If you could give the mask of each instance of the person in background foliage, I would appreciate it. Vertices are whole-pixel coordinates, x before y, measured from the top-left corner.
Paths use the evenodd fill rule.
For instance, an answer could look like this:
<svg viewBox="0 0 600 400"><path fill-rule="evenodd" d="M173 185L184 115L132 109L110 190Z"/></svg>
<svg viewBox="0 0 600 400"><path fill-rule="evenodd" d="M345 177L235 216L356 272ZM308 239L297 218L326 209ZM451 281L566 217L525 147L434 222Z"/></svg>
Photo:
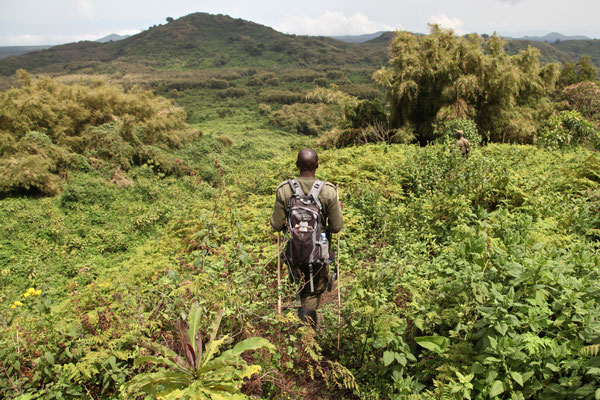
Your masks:
<svg viewBox="0 0 600 400"><path fill-rule="evenodd" d="M456 133L457 140L456 144L460 150L463 156L463 157L467 157L470 153L470 145L469 141L465 138L464 137L464 132L461 130L457 130Z"/></svg>
<svg viewBox="0 0 600 400"><path fill-rule="evenodd" d="M329 251L327 243L331 241L331 234L339 232L343 226L341 203L338 198L336 187L331 183L317 180L315 174L318 167L318 154L312 149L306 148L299 151L296 164L299 170L298 178L282 182L276 189L276 198L270 221L271 225L275 231L282 231L286 227L285 233L290 236L287 242L284 258L288 266L291 278L296 283L300 283L299 295L301 304L298 310L298 316L302 321L315 327L317 322L317 309L320 303L321 296L328 286L329 276L328 266L333 260L333 253ZM309 237L311 232L324 232L321 237L311 239L320 242L327 237L328 241L323 248L327 255L323 257L311 257L311 262L298 260L308 253L321 254L320 243L314 243L306 244L306 238L303 244L296 246L294 232L300 230L302 237ZM301 216L298 222L298 212L311 207L320 211L320 217L311 222L309 215ZM311 197L317 197L312 205ZM308 205L308 207L303 207L301 202ZM298 199L291 205L293 198ZM295 211L290 216L290 210ZM298 207L296 212L294 207ZM314 252L310 246L314 247Z"/></svg>

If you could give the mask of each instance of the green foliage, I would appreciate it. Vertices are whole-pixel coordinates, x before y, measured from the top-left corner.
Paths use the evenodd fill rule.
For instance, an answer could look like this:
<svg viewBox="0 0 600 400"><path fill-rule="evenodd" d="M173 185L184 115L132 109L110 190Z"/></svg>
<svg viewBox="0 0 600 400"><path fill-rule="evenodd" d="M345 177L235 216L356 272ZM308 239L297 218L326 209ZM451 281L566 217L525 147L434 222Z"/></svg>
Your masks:
<svg viewBox="0 0 600 400"><path fill-rule="evenodd" d="M135 164L140 165L150 159L164 157L163 149L180 147L194 137L195 133L185 122L185 111L166 100L154 96L149 92L135 88L126 93L120 88L97 80L92 87L80 85L69 86L47 77L35 79L23 71L19 71L22 87L0 94L0 169L3 173L0 182L0 194L26 192L50 195L58 192L65 176L70 171L80 169L86 170L105 162L109 165L117 165L126 170ZM161 168L163 172L174 173L176 168L166 166Z"/></svg>
<svg viewBox="0 0 600 400"><path fill-rule="evenodd" d="M503 51L503 40L495 35L484 43L477 34L459 38L450 30L445 30L436 25L432 25L430 35L420 37L406 32L399 32L391 45L389 67L382 68L374 74L373 78L378 85L386 90L390 102L392 127L411 125L416 127L419 141L423 144L434 139L432 135L432 124L455 119L470 119L475 121L480 131L489 132L489 139L493 141L504 141L531 142L537 126L551 111L549 96L553 90L558 76L558 67L553 64L542 67L538 59L539 53L532 48L510 57Z"/></svg>
<svg viewBox="0 0 600 400"><path fill-rule="evenodd" d="M230 399L246 399L239 391L244 378L248 378L260 371L260 366L248 364L241 356L246 351L262 349L274 351L274 347L268 340L258 337L248 338L238 343L232 348L217 356L220 348L228 338L227 334L220 339L216 338L223 312L218 314L212 325L212 331L207 342L203 343L200 327L203 312L197 307L192 306L188 315L188 323L178 320L179 339L185 352L185 359L166 347L151 343L147 344L151 349L158 352L160 356L144 356L135 359L135 366L148 362L152 364L168 366L168 369L160 369L155 372L146 372L135 376L123 388L124 393L130 396L140 391L145 392L158 398L171 399L211 399L215 398Z"/></svg>
<svg viewBox="0 0 600 400"><path fill-rule="evenodd" d="M600 122L600 88L597 83L586 81L566 87L562 92L562 98L566 100L572 109L582 114L582 116L591 121Z"/></svg>
<svg viewBox="0 0 600 400"><path fill-rule="evenodd" d="M436 141L441 143L454 144L456 141L456 130L462 130L465 138L469 141L471 146L475 147L482 143L482 138L477 129L475 122L471 120L466 120L459 119L453 120L445 121L434 126L434 131L433 133L436 138Z"/></svg>
<svg viewBox="0 0 600 400"><path fill-rule="evenodd" d="M543 127L538 131L538 135L536 143L541 146L553 148L563 148L569 146L575 146L585 144L590 146L596 149L600 149L600 132L577 111L563 111L551 117Z"/></svg>
<svg viewBox="0 0 600 400"><path fill-rule="evenodd" d="M320 105L296 103L291 105L283 105L281 110L271 111L269 116L272 124L288 131L295 132L304 135L317 135L330 128L339 121L339 113L334 112L333 107L327 105L319 104Z"/></svg>
<svg viewBox="0 0 600 400"><path fill-rule="evenodd" d="M0 75L10 75L20 68L38 72L79 73L118 72L138 73L150 69L208 69L216 67L284 67L294 70L285 78L298 82L311 82L325 73L313 70L307 71L300 69L306 65L318 68L346 65L375 66L385 62L388 40L360 44L348 43L325 37L314 37L287 35L255 23L222 15L214 15L203 13L194 13L165 24L151 27L140 33L124 40L106 43L86 42L72 43L13 58L8 57L0 60Z"/></svg>
<svg viewBox="0 0 600 400"><path fill-rule="evenodd" d="M264 90L259 93L259 101L264 103L268 103L291 104L299 102L303 99L303 95L301 93L289 91L281 90Z"/></svg>
<svg viewBox="0 0 600 400"><path fill-rule="evenodd" d="M562 87L576 84L576 83L588 81L595 82L598 78L598 69L593 64L589 55L582 56L577 63L566 62L560 72L559 82Z"/></svg>
<svg viewBox="0 0 600 400"><path fill-rule="evenodd" d="M39 198L11 196L0 199L0 326L0 398L135 398L121 389L156 391L179 376L181 385L171 395L210 385L204 373L200 384L192 375L199 358L235 363L218 378L230 378L235 395L269 399L336 398L394 399L531 398L593 398L598 381L598 240L600 236L600 158L586 147L567 147L562 151L526 146L489 144L478 148L466 160L440 143L425 147L393 144L410 141L418 126L406 123L399 130L376 122L357 129L343 116L379 96L368 84L374 64L381 65L368 46L348 58L326 38L280 37L278 42L260 41L262 28L223 16L192 16L142 34L146 54L173 54L167 61L158 57L145 65L128 63L145 57L121 42L122 60L84 67L119 72L107 78L122 83L127 95L137 93L136 84L171 97L188 111L188 121L204 132L202 140L182 141L180 148L165 143L144 144L142 152L130 138L141 137L141 119L119 116L82 130L85 140L56 143L48 125L25 131L20 145L9 129L0 131L0 151L14 158L40 154L59 168L57 185L65 187L60 196ZM316 122L315 114L340 137L331 143L368 144L320 151L319 177L339 184L346 225L340 241L342 309L339 350L337 301L330 293L323 295L317 332L299 326L294 307L295 288L285 280L277 291L276 240L267 223L276 184L295 175L296 151L324 139L295 133L295 118ZM250 337L266 338L277 351L254 351L220 358ZM274 89L299 98L286 108L278 101L260 105L259 93ZM102 88L89 76L65 76L59 80L83 91ZM436 127L445 130L474 128L470 120L443 119ZM226 47L193 41L195 32L222 37ZM215 312L222 309L220 333L210 340ZM279 293L287 309L280 316L274 311ZM335 80L340 87L314 88L324 80ZM188 46L186 57L174 57L179 45ZM242 97L222 97L240 88L248 92ZM289 115L290 128L272 129ZM241 376L260 366L261 372L237 380ZM42 294L24 297L30 287ZM324 64L301 69L317 59ZM378 43L384 50L391 34ZM72 62L65 71L83 67Z"/></svg>

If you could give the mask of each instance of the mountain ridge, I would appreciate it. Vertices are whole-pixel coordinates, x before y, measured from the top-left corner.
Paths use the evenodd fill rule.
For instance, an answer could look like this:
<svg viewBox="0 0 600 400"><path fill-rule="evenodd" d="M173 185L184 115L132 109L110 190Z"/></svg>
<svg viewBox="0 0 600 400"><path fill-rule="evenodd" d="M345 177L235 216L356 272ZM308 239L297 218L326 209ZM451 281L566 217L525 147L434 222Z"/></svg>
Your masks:
<svg viewBox="0 0 600 400"><path fill-rule="evenodd" d="M394 36L394 32L378 32L366 35L345 36L346 41L332 37L318 36L288 35L277 31L272 28L249 21L233 18L222 14L194 13L160 25L154 26L137 34L115 41L100 42L84 41L56 46L17 56L10 56L0 59L0 75L12 75L19 67L32 72L51 73L74 73L137 72L142 68L176 70L186 70L251 67L275 69L285 66L292 68L336 68L342 65L377 69L388 61L388 47ZM543 62L573 62L584 54L590 54L595 65L600 66L600 40L561 40L555 43L529 40L508 39L506 50L511 55L532 45L541 51Z"/></svg>

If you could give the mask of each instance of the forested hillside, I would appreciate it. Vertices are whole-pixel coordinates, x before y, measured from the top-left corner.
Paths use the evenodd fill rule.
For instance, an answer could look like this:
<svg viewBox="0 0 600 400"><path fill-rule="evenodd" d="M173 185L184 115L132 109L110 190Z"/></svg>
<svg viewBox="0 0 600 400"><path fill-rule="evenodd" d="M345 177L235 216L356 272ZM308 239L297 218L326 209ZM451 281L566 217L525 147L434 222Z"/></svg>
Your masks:
<svg viewBox="0 0 600 400"><path fill-rule="evenodd" d="M112 44L78 43L0 63L5 73L28 67L0 80L0 246L0 397L15 399L424 399L600 399L600 155L600 89L588 64L573 64L571 69L545 63L534 48L511 54L500 37L459 36L433 25L430 35L388 34L359 45L322 38L294 37L230 17L194 14ZM285 277L278 289L277 237L268 224L277 184L296 175L296 152L309 146L319 151L318 177L338 185L346 227L330 244L339 255L340 278L323 297L316 331L299 323L295 306L295 287ZM466 158L456 149L455 130L462 129L472 148ZM277 313L278 296L282 298L283 313Z"/></svg>

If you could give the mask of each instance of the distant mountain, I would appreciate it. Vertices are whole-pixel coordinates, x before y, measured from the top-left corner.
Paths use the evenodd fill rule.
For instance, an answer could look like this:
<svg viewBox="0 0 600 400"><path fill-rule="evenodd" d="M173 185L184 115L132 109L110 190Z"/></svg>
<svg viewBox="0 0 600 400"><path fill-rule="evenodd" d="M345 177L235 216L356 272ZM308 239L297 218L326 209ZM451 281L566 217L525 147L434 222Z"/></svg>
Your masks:
<svg viewBox="0 0 600 400"><path fill-rule="evenodd" d="M11 56L16 56L24 54L33 51L44 50L53 46L48 45L41 45L39 46L0 46L0 58Z"/></svg>
<svg viewBox="0 0 600 400"><path fill-rule="evenodd" d="M377 38L382 35L386 31L381 31L373 33L369 34L353 35L334 36L330 36L331 38L342 41L346 42L355 43L361 43Z"/></svg>
<svg viewBox="0 0 600 400"><path fill-rule="evenodd" d="M553 32L543 36L527 36L519 38L515 38L515 40L523 40L543 42L553 43L558 41L575 40L592 40L588 37L579 35L573 36L566 36L557 32Z"/></svg>
<svg viewBox="0 0 600 400"><path fill-rule="evenodd" d="M10 75L20 68L35 72L56 73L67 73L80 71L91 72L97 71L108 72L128 68L138 72L140 67L168 69L202 69L220 67L271 67L286 66L303 68L317 66L334 67L344 65L373 68L385 64L388 57L387 46L389 42L366 42L358 44L345 42L326 37L318 37L287 35L265 26L223 15L214 15L203 13L194 13L162 25L154 26L145 31L121 40L104 43L84 41L57 46L50 49L16 57L10 57L0 60L0 75Z"/></svg>
<svg viewBox="0 0 600 400"><path fill-rule="evenodd" d="M222 68L266 68L270 69L289 68L335 69L349 67L372 71L386 64L388 59L388 47L394 37L394 32L374 33L375 37L360 43L347 42L329 37L286 35L266 26L228 16L203 13L194 13L162 25L154 26L138 34L117 41L99 42L84 41L56 46L46 49L0 59L0 75L12 75L19 67L35 73L54 73L63 74L83 72L87 73L136 72L155 69L180 70L193 70ZM595 65L600 67L600 40L565 40L545 42L526 40L508 40L506 50L510 55L530 46L540 49L542 62L576 62L583 54L589 54ZM365 39L369 35L358 35ZM550 39L559 37L546 36Z"/></svg>
<svg viewBox="0 0 600 400"><path fill-rule="evenodd" d="M105 43L113 41L117 41L125 39L131 36L132 35L125 35L111 34L96 40L94 42Z"/></svg>

